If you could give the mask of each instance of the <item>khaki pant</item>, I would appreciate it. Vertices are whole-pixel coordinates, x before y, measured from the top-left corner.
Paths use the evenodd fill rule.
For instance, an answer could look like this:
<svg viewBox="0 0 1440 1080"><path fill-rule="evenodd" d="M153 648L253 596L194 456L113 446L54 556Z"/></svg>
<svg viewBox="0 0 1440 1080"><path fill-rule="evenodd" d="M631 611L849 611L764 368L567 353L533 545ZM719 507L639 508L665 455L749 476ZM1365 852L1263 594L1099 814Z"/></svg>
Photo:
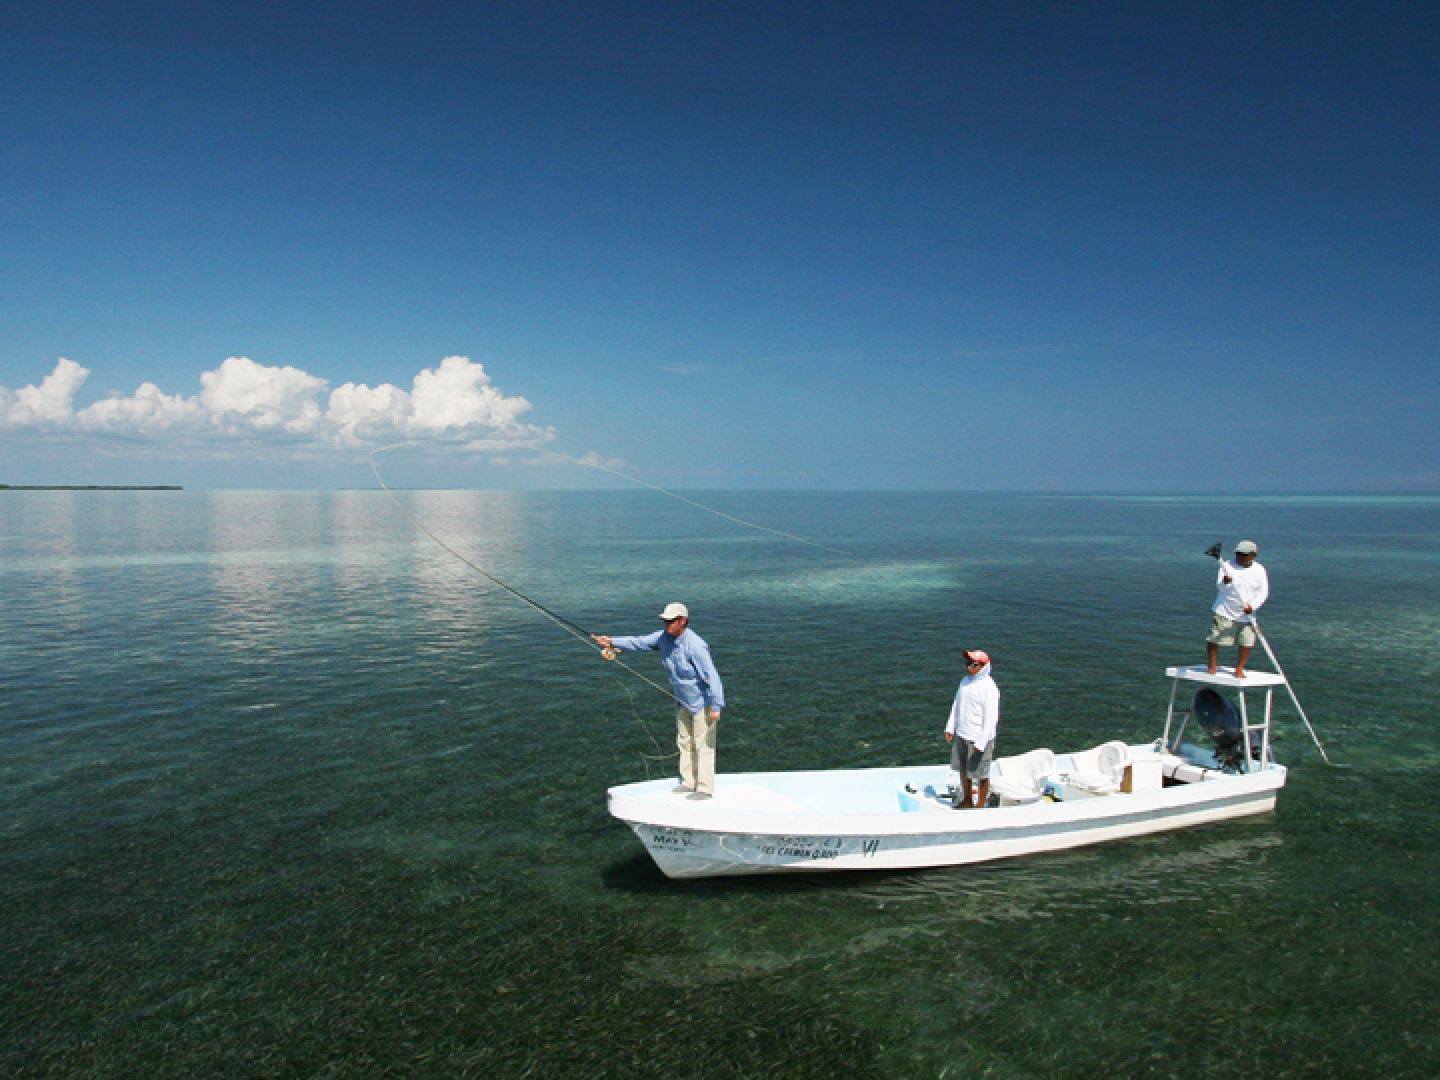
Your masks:
<svg viewBox="0 0 1440 1080"><path fill-rule="evenodd" d="M699 792L713 794L715 785L716 729L719 721L711 722L705 708L693 713L682 707L677 707L677 747L679 751L679 768L681 783Z"/></svg>

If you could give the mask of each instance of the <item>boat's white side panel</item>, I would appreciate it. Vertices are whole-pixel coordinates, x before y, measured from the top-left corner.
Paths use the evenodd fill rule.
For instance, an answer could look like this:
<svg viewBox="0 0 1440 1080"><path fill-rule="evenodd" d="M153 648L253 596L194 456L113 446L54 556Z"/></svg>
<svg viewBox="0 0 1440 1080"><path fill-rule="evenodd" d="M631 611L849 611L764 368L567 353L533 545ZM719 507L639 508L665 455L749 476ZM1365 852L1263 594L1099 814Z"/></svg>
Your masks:
<svg viewBox="0 0 1440 1080"><path fill-rule="evenodd" d="M1181 808L1170 814L1147 813L1123 819L1102 819L1064 830L1055 828L980 830L952 834L869 836L794 836L715 833L661 826L631 824L638 836L665 875L675 878L802 871L858 869L904 869L966 864L1072 848L1265 812L1275 807L1274 791Z"/></svg>
<svg viewBox="0 0 1440 1080"><path fill-rule="evenodd" d="M1202 824L1270 811L1286 778L1283 766L1259 773L1232 776L1148 792L980 810L874 814L808 813L779 794L772 794L764 807L737 796L735 805L657 797L655 785L630 785L610 791L611 813L630 824L661 870L671 878L842 869L902 869L964 864L1064 849ZM851 783L863 784L864 774L852 774Z"/></svg>

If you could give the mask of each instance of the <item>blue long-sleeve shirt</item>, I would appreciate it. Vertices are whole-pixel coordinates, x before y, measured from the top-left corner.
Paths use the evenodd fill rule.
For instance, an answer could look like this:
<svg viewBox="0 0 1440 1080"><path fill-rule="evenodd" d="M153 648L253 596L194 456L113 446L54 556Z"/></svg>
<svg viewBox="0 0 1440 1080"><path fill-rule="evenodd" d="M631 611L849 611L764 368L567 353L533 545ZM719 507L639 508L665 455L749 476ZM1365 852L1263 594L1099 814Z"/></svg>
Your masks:
<svg viewBox="0 0 1440 1080"><path fill-rule="evenodd" d="M721 710L725 707L722 681L713 663L708 646L702 638L687 627L677 638L662 630L649 635L612 638L613 648L626 651L660 651L662 663L668 675L678 704L692 713L705 708Z"/></svg>

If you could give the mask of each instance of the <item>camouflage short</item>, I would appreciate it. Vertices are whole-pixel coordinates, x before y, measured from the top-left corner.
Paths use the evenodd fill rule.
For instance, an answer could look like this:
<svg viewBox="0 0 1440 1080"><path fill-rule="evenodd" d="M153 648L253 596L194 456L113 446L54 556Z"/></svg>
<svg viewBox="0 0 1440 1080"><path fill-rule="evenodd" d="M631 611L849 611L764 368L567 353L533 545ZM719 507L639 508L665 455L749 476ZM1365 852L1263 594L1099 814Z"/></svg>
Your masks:
<svg viewBox="0 0 1440 1080"><path fill-rule="evenodd" d="M1248 621L1241 623L1230 619L1218 613L1212 615L1212 627L1207 643L1222 646L1231 646L1237 643L1244 647L1253 647L1257 640L1254 625Z"/></svg>

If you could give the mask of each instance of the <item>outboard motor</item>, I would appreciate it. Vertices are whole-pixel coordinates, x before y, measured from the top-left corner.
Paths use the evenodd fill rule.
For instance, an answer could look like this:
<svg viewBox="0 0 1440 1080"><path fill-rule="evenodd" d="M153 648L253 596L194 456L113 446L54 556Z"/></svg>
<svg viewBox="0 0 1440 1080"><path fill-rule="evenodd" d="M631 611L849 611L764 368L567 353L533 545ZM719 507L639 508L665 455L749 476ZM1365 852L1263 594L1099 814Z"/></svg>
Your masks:
<svg viewBox="0 0 1440 1080"><path fill-rule="evenodd" d="M1215 743L1215 756L1226 766L1239 769L1241 763L1243 724L1239 711L1235 705L1211 687L1205 686L1196 691L1192 705L1192 715ZM1249 753L1252 760L1258 761L1261 755L1262 737L1260 731L1251 731Z"/></svg>

